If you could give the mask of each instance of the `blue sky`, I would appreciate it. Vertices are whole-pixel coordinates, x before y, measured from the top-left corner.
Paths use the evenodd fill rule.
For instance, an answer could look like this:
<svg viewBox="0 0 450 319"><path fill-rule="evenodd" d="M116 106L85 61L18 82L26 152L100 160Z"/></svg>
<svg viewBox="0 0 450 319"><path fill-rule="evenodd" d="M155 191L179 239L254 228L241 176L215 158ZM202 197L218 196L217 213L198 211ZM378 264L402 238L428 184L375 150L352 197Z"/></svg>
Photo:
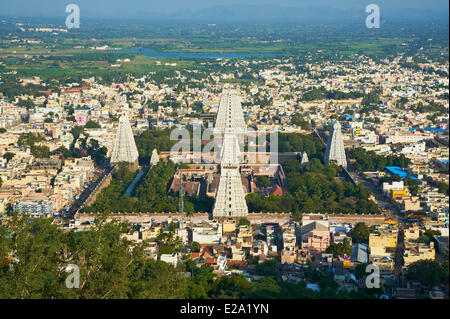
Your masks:
<svg viewBox="0 0 450 319"><path fill-rule="evenodd" d="M261 6L268 5L273 6L305 8L303 7L325 6L343 10L364 8L367 4L374 3L379 5L382 10L396 10L406 8L425 10L443 11L448 13L449 9L449 5L447 0L335 0L0 0L0 16L44 16L53 17L65 14L64 9L67 4L73 3L78 4L82 13L87 17L107 18L124 16L131 17L136 16L179 13L183 11L187 12L200 10L218 5L223 6L233 6L250 5Z"/></svg>

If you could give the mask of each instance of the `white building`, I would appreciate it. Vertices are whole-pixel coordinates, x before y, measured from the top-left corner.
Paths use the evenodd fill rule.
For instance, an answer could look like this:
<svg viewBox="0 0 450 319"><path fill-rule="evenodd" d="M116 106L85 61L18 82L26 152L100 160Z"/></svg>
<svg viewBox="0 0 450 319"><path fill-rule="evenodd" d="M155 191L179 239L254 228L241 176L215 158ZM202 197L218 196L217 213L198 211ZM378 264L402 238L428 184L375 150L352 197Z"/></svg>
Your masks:
<svg viewBox="0 0 450 319"><path fill-rule="evenodd" d="M216 244L220 243L222 235L222 224L218 223L204 223L199 226L195 225L192 232L192 240L201 244Z"/></svg>
<svg viewBox="0 0 450 319"><path fill-rule="evenodd" d="M396 182L394 180L391 184L386 182L384 182L382 186L383 192L388 193L391 191L396 190L403 190L404 188L404 183L405 182L401 181Z"/></svg>
<svg viewBox="0 0 450 319"><path fill-rule="evenodd" d="M422 142L411 144L403 148L400 152L400 154L418 156L426 156L425 148L425 144L426 144L423 140Z"/></svg>

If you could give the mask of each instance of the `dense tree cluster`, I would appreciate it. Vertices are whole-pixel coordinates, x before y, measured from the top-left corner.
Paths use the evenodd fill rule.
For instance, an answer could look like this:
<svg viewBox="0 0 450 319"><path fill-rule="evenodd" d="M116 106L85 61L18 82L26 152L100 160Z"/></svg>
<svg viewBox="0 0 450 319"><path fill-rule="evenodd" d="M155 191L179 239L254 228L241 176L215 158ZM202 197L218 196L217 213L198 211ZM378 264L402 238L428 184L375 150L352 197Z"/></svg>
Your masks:
<svg viewBox="0 0 450 319"><path fill-rule="evenodd" d="M28 108L26 109L31 109L35 107L35 104L31 98L29 98L26 100L19 99L18 103L17 104L18 106L22 106Z"/></svg>
<svg viewBox="0 0 450 319"><path fill-rule="evenodd" d="M153 149L157 149L158 152L165 151L170 151L171 147L177 142L171 140L170 137L171 129L152 129L145 131L140 135L135 138L137 148L139 152L140 162L144 164L148 164L150 160L152 153Z"/></svg>
<svg viewBox="0 0 450 319"><path fill-rule="evenodd" d="M352 252L352 246L347 238L346 237L342 243L331 243L329 247L327 248L326 252L329 253L333 254L334 259L344 255L351 256Z"/></svg>
<svg viewBox="0 0 450 319"><path fill-rule="evenodd" d="M119 237L128 227L118 222L107 222L98 219L96 227L88 231L76 232L66 232L46 219L36 219L28 223L26 217L21 219L15 218L8 227L0 227L0 298L181 298L186 297L188 280L178 275L175 269L167 263L146 258L143 252L145 245L138 245L130 250L130 243ZM67 288L65 282L68 275L64 270L68 264L74 264L80 268L80 288Z"/></svg>
<svg viewBox="0 0 450 319"><path fill-rule="evenodd" d="M154 166L141 183L137 186L135 192L138 199L139 199L136 206L137 210L135 211L148 212L174 212L178 211L178 198L173 196L169 196L168 189L170 181L176 169L175 164L170 160L166 165L161 160L155 167ZM185 211L193 210L192 205L185 205Z"/></svg>
<svg viewBox="0 0 450 319"><path fill-rule="evenodd" d="M30 147L30 151L33 156L37 158L49 158L50 156L50 152L49 147L42 145L37 145L35 144L40 142L45 141L45 139L42 135L38 134L36 135L32 133L21 133L18 139L18 145L23 146L28 146Z"/></svg>
<svg viewBox="0 0 450 319"><path fill-rule="evenodd" d="M72 158L79 158L83 157L90 156L97 166L102 166L106 164L106 155L108 151L105 146L100 147L98 140L91 138L89 138L89 134L84 131L85 127L81 126L74 126L70 132L74 138L68 150L64 145L58 148L57 152L63 155L65 159ZM90 128L100 127L98 123L91 121ZM79 147L74 147L78 141Z"/></svg>
<svg viewBox="0 0 450 319"><path fill-rule="evenodd" d="M292 212L299 217L302 212L352 213L363 213L374 214L378 213L377 205L373 201L369 200L370 192L361 185L355 186L349 182L337 178L341 169L332 163L324 165L322 161L325 150L325 146L320 139L312 135L292 134L279 134L279 152L306 152L310 160L305 167L301 165L299 159L287 161L282 165L287 178L286 188L290 191L282 196L272 195L266 196L254 193L248 194L246 198L248 206L250 212Z"/></svg>
<svg viewBox="0 0 450 319"><path fill-rule="evenodd" d="M416 106L412 107L412 111L419 113L437 113L439 117L440 116L446 114L449 110L444 106L440 104L434 103L432 103L425 105L421 102L419 102Z"/></svg>
<svg viewBox="0 0 450 319"><path fill-rule="evenodd" d="M310 90L303 93L301 100L304 101L310 101L326 99L340 100L347 99L353 99L363 97L361 96L365 95L359 92L344 92L337 90L326 90L325 88L321 87L319 88L314 88Z"/></svg>
<svg viewBox="0 0 450 319"><path fill-rule="evenodd" d="M429 288L431 288L439 284L448 284L449 277L448 276L448 269L446 270L437 262L433 260L419 260L409 265L405 277L409 280L416 281Z"/></svg>
<svg viewBox="0 0 450 319"><path fill-rule="evenodd" d="M292 116L291 121L291 123L294 125L298 126L303 129L306 130L310 130L311 128L311 127L310 123L306 120L304 118L301 114L297 113L296 113Z"/></svg>
<svg viewBox="0 0 450 319"><path fill-rule="evenodd" d="M402 154L399 156L394 155L390 155L386 156L378 155L373 151L366 151L364 148L358 147L350 150L349 153L352 158L356 159L356 163L354 164L358 170L363 171L383 171L386 166L398 166L402 168L407 168L410 163L410 160Z"/></svg>
<svg viewBox="0 0 450 319"><path fill-rule="evenodd" d="M305 269L305 279L309 282L317 282L321 289L319 293L306 288L306 282L292 283L281 281L279 261L267 260L257 266L253 273L266 276L260 280L249 282L241 275L224 276L218 277L209 264L201 265L191 259L180 262L177 268L162 261L149 258L145 252L149 242L131 243L120 235L130 231L127 225L117 220L106 222L107 215L99 216L89 230L74 232L65 231L47 219L35 219L30 221L27 217L14 216L7 225L0 227L0 298L46 298L50 299L67 298L73 299L98 298L102 299L145 298L157 299L186 298L192 299L207 298L375 298L378 292L338 292L338 285L331 275L320 269ZM174 227L169 226L169 230L160 234L157 239L163 250L172 245L178 250L184 250L183 245L170 234ZM79 288L70 288L66 287L66 280L73 270L65 271L69 264L78 266L80 273ZM192 243L193 252L199 249Z"/></svg>
<svg viewBox="0 0 450 319"><path fill-rule="evenodd" d="M166 163L161 161L156 165L138 182L130 197L124 194L125 190L136 176L128 170L126 163L120 163L117 169L113 174L112 181L110 185L102 190L96 200L91 206L84 208L86 212L175 212L179 211L179 200L178 193L174 193L169 190L170 183L177 167L171 160ZM190 215L196 212L211 212L214 201L214 198L191 196L185 196L184 201L184 213Z"/></svg>
<svg viewBox="0 0 450 319"><path fill-rule="evenodd" d="M449 184L448 184L444 182L439 182L438 187L438 189L439 193L443 193L444 194L449 195Z"/></svg>
<svg viewBox="0 0 450 319"><path fill-rule="evenodd" d="M380 102L380 98L378 92L371 92L363 97L363 99L361 103L364 106L376 105Z"/></svg>
<svg viewBox="0 0 450 319"><path fill-rule="evenodd" d="M267 187L271 185L270 179L266 176L257 176L256 179L256 184L257 186L262 188Z"/></svg>
<svg viewBox="0 0 450 319"><path fill-rule="evenodd" d="M23 146L34 146L36 142L37 143L40 142L45 141L45 139L42 135L38 134L36 135L30 132L31 133L21 133L19 136L18 141L18 145Z"/></svg>
<svg viewBox="0 0 450 319"><path fill-rule="evenodd" d="M306 152L309 158L323 158L325 150L325 146L320 139L312 135L305 135L294 133L280 133L278 139L279 152Z"/></svg>
<svg viewBox="0 0 450 319"><path fill-rule="evenodd" d="M30 150L31 154L36 158L49 158L50 156L50 151L48 146L46 146L33 145Z"/></svg>
<svg viewBox="0 0 450 319"><path fill-rule="evenodd" d="M102 212L106 213L115 212L133 212L127 209L131 209L129 200L125 199L123 195L127 187L132 181L135 176L136 175L129 171L125 163L119 163L117 169L113 173L111 183L101 191L97 197L95 202L90 206L83 209L84 212Z"/></svg>
<svg viewBox="0 0 450 319"><path fill-rule="evenodd" d="M97 122L90 120L88 121L87 121L84 127L88 129L94 129L101 128L100 124L97 123Z"/></svg>
<svg viewBox="0 0 450 319"><path fill-rule="evenodd" d="M304 212L309 213L325 212L330 213L340 213L375 214L379 212L377 206L373 201L369 200L370 192L361 185L355 186L350 182L335 179L339 171L338 167L334 165L323 165L318 158L314 158L306 165L302 167L298 160L289 160L285 162L283 166L287 179L286 185L289 193L282 196L272 195L265 197L264 195L252 193L247 195L246 199L248 206L250 212L292 212L298 215Z"/></svg>
<svg viewBox="0 0 450 319"><path fill-rule="evenodd" d="M368 244L369 240L369 236L371 232L371 228L366 225L365 223L361 222L359 222L352 228L350 232L352 239L353 243L363 243Z"/></svg>
<svg viewBox="0 0 450 319"><path fill-rule="evenodd" d="M23 95L27 95L36 96L43 95L38 91L49 89L44 86L36 85L30 83L24 86L21 84L19 79L15 77L11 77L9 78L5 78L6 81L0 83L0 92L5 96L12 99L19 96ZM19 105L24 107L31 108L35 106L31 99L29 100L19 100Z"/></svg>

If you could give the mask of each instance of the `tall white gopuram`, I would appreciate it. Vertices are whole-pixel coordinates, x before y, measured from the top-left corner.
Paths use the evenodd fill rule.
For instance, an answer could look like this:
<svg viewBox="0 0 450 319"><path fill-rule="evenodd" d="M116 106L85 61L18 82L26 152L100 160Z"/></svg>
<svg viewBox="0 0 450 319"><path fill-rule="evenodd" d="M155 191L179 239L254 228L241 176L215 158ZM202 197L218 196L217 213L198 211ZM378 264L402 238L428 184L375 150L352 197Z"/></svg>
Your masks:
<svg viewBox="0 0 450 319"><path fill-rule="evenodd" d="M245 199L245 194L239 170L239 154L240 152L238 140L238 135L245 132L246 127L243 115L241 103L237 91L233 90L224 90L220 101L215 129L223 133L221 152L221 174L217 191L216 198L213 210L213 217L244 217L248 215L248 210Z"/></svg>
<svg viewBox="0 0 450 319"><path fill-rule="evenodd" d="M134 171L138 168L138 159L139 155L138 152L131 127L128 117L126 115L122 115L119 120L119 124L117 132L114 146L111 158L111 163L125 162L129 163L129 168Z"/></svg>
<svg viewBox="0 0 450 319"><path fill-rule="evenodd" d="M229 129L233 129L236 131L245 131L246 127L241 104L241 100L239 96L237 91L232 89L224 89L220 100L218 112L215 125L215 129L225 130L225 128Z"/></svg>
<svg viewBox="0 0 450 319"><path fill-rule="evenodd" d="M343 140L341 130L341 126L338 121L334 121L331 128L329 136L327 142L325 154L324 158L324 162L327 163L332 160L336 161L338 165L339 165L345 168L347 167L347 163Z"/></svg>
<svg viewBox="0 0 450 319"><path fill-rule="evenodd" d="M150 161L150 165L153 166L157 165L160 159L159 160L159 156L156 149L153 149Z"/></svg>
<svg viewBox="0 0 450 319"><path fill-rule="evenodd" d="M302 155L301 160L301 164L302 166L306 165L309 161L308 157L306 152L305 151Z"/></svg>

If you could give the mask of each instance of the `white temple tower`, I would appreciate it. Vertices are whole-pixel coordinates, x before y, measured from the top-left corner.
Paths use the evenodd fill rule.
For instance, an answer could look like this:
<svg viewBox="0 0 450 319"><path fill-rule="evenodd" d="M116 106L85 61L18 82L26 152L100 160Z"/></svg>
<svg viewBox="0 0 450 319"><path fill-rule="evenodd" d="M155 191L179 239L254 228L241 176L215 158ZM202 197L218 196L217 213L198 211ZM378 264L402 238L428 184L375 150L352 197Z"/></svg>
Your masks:
<svg viewBox="0 0 450 319"><path fill-rule="evenodd" d="M302 166L306 165L309 161L308 157L306 152L305 151L302 155L301 160L301 164Z"/></svg>
<svg viewBox="0 0 450 319"><path fill-rule="evenodd" d="M237 90L229 89L224 89L220 101L216 121L215 125L215 129L219 129L223 131L225 128L232 129L236 132L245 132L246 126L244 118L241 104L241 100L238 94Z"/></svg>
<svg viewBox="0 0 450 319"><path fill-rule="evenodd" d="M126 115L122 115L119 120L119 124L117 132L114 146L111 158L111 163L128 162L130 170L135 171L138 167L138 159L139 155L138 152L131 127L128 117Z"/></svg>
<svg viewBox="0 0 450 319"><path fill-rule="evenodd" d="M325 154L324 158L324 162L327 163L332 160L336 161L338 165L343 166L341 167L347 168L347 163L343 140L341 130L341 126L338 121L334 121L331 128L329 136L327 142Z"/></svg>
<svg viewBox="0 0 450 319"><path fill-rule="evenodd" d="M238 157L240 152L238 140L239 135L245 133L246 125L244 120L241 102L236 90L224 90L220 101L215 129L220 131L223 135L221 150L221 173L214 206L213 213L213 218L222 217L245 217L248 213L248 209L246 204L244 187L243 187L239 170L239 161Z"/></svg>
<svg viewBox="0 0 450 319"><path fill-rule="evenodd" d="M153 166L157 165L160 159L159 160L159 156L156 149L153 149L150 161L150 165Z"/></svg>

